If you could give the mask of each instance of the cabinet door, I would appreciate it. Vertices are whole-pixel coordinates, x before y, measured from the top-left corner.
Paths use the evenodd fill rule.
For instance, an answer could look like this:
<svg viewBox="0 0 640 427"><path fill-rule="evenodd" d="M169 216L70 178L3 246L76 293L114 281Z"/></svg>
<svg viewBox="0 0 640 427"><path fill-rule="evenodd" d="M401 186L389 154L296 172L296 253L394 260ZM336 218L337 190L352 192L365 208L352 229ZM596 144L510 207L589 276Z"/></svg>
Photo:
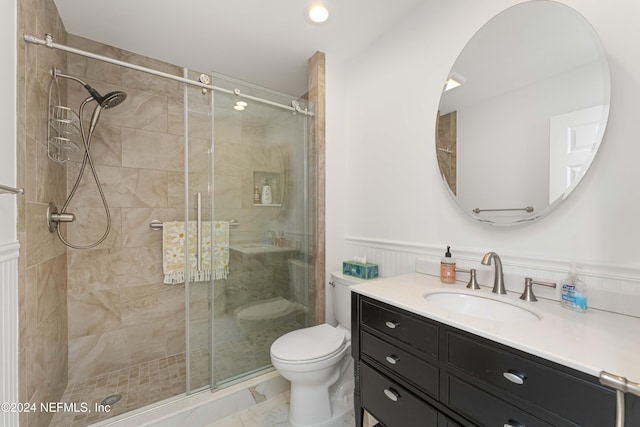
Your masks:
<svg viewBox="0 0 640 427"><path fill-rule="evenodd" d="M438 411L425 402L413 395L404 388L371 368L365 364L361 365L361 398L363 408L370 413L386 427L438 427Z"/></svg>

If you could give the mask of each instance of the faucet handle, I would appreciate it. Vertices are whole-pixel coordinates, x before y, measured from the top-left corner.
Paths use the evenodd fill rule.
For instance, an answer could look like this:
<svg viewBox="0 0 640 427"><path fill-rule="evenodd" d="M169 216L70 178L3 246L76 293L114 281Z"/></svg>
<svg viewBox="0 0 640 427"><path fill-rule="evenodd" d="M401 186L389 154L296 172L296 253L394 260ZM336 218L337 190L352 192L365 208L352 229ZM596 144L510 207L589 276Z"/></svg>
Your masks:
<svg viewBox="0 0 640 427"><path fill-rule="evenodd" d="M467 270L467 269L456 268L455 271L458 272L469 273L470 277L466 287L470 289L476 290L480 289L480 287L477 281L476 274L476 269L471 269Z"/></svg>
<svg viewBox="0 0 640 427"><path fill-rule="evenodd" d="M532 289L532 285L537 284L535 285L540 285L549 287L554 288L557 286L555 282L551 282L535 281L529 277L525 277L525 288L520 298L521 299L527 301L534 302L538 301L534 294Z"/></svg>

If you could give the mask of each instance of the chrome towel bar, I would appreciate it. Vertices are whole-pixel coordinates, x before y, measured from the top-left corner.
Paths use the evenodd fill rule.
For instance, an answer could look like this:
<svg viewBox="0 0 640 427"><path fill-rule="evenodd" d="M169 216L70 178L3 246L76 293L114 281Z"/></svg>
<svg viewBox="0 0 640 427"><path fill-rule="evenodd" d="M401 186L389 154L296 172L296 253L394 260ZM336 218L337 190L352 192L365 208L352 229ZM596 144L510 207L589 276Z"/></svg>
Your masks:
<svg viewBox="0 0 640 427"><path fill-rule="evenodd" d="M158 230L162 230L163 226L163 222L158 220L152 220L150 223L149 227L153 230L158 231ZM237 220L233 219L228 221L231 228L232 227L236 227L240 225L240 224Z"/></svg>
<svg viewBox="0 0 640 427"><path fill-rule="evenodd" d="M512 208L492 209L483 209L477 208L473 209L473 212L477 214L482 212L486 212L507 211L518 211L522 210L530 213L534 211L534 209L532 206L528 206L524 208Z"/></svg>
<svg viewBox="0 0 640 427"><path fill-rule="evenodd" d="M7 186L0 184L0 194L10 194L23 195L24 193L24 189L22 188L18 188Z"/></svg>
<svg viewBox="0 0 640 427"><path fill-rule="evenodd" d="M609 373L605 371L600 372L599 380L601 384L612 388L616 390L616 427L624 427L625 417L625 410L624 393L631 393L640 397L640 383L635 383L627 380L626 378Z"/></svg>

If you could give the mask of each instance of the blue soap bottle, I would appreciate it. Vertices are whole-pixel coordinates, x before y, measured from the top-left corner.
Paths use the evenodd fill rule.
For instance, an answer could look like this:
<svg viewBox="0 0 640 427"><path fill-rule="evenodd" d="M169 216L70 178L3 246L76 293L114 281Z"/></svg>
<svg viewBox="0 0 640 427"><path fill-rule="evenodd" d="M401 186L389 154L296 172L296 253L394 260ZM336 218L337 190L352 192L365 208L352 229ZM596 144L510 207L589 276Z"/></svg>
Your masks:
<svg viewBox="0 0 640 427"><path fill-rule="evenodd" d="M574 311L581 312L587 311L587 289L586 285L580 276L575 265L572 265L568 276L562 281L561 292L561 303L563 307Z"/></svg>

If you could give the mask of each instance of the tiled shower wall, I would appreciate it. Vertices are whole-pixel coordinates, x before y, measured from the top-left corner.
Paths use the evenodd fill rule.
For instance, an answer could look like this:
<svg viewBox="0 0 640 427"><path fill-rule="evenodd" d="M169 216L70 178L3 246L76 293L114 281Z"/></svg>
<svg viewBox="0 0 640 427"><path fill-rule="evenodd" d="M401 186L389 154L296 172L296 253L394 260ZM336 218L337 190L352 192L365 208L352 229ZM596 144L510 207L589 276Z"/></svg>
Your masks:
<svg viewBox="0 0 640 427"><path fill-rule="evenodd" d="M24 43L23 34L43 36L45 32L51 33L59 42L64 43L67 35L53 2L46 0L18 0L18 14L17 127L18 131L17 152L17 186L26 188L24 196L18 198L18 235L20 250L18 271L19 301L19 394L20 402L38 403L59 400L67 383L67 302L66 298L67 280L67 257L65 248L54 234L48 232L45 215L49 201L62 202L65 196L65 166L48 160L46 153L47 106L50 67L66 68L66 56L58 52ZM52 415L40 412L31 413L23 412L20 416L20 426L47 426Z"/></svg>
<svg viewBox="0 0 640 427"><path fill-rule="evenodd" d="M154 218L163 221L184 219L184 160L183 89L182 84L69 53L66 72L82 79L102 93L124 91L128 96L125 102L111 109L103 110L91 144L93 158L112 217L112 230L107 240L94 249L84 250L68 249L69 383L78 382L90 377L185 351L184 285L163 285L161 232L150 230L149 225ZM69 210L76 215L77 221L67 226L69 241L82 246L95 241L105 232L106 215L91 173L87 170ZM70 35L67 43L73 47L177 75L183 72L177 67ZM194 174L204 174L206 186L208 140L193 137L189 152L196 160L190 166ZM88 95L80 85L69 83L67 93L69 106L76 109ZM68 166L67 188L71 188L78 174L79 164L72 164ZM89 116L95 104L91 102L85 116Z"/></svg>

